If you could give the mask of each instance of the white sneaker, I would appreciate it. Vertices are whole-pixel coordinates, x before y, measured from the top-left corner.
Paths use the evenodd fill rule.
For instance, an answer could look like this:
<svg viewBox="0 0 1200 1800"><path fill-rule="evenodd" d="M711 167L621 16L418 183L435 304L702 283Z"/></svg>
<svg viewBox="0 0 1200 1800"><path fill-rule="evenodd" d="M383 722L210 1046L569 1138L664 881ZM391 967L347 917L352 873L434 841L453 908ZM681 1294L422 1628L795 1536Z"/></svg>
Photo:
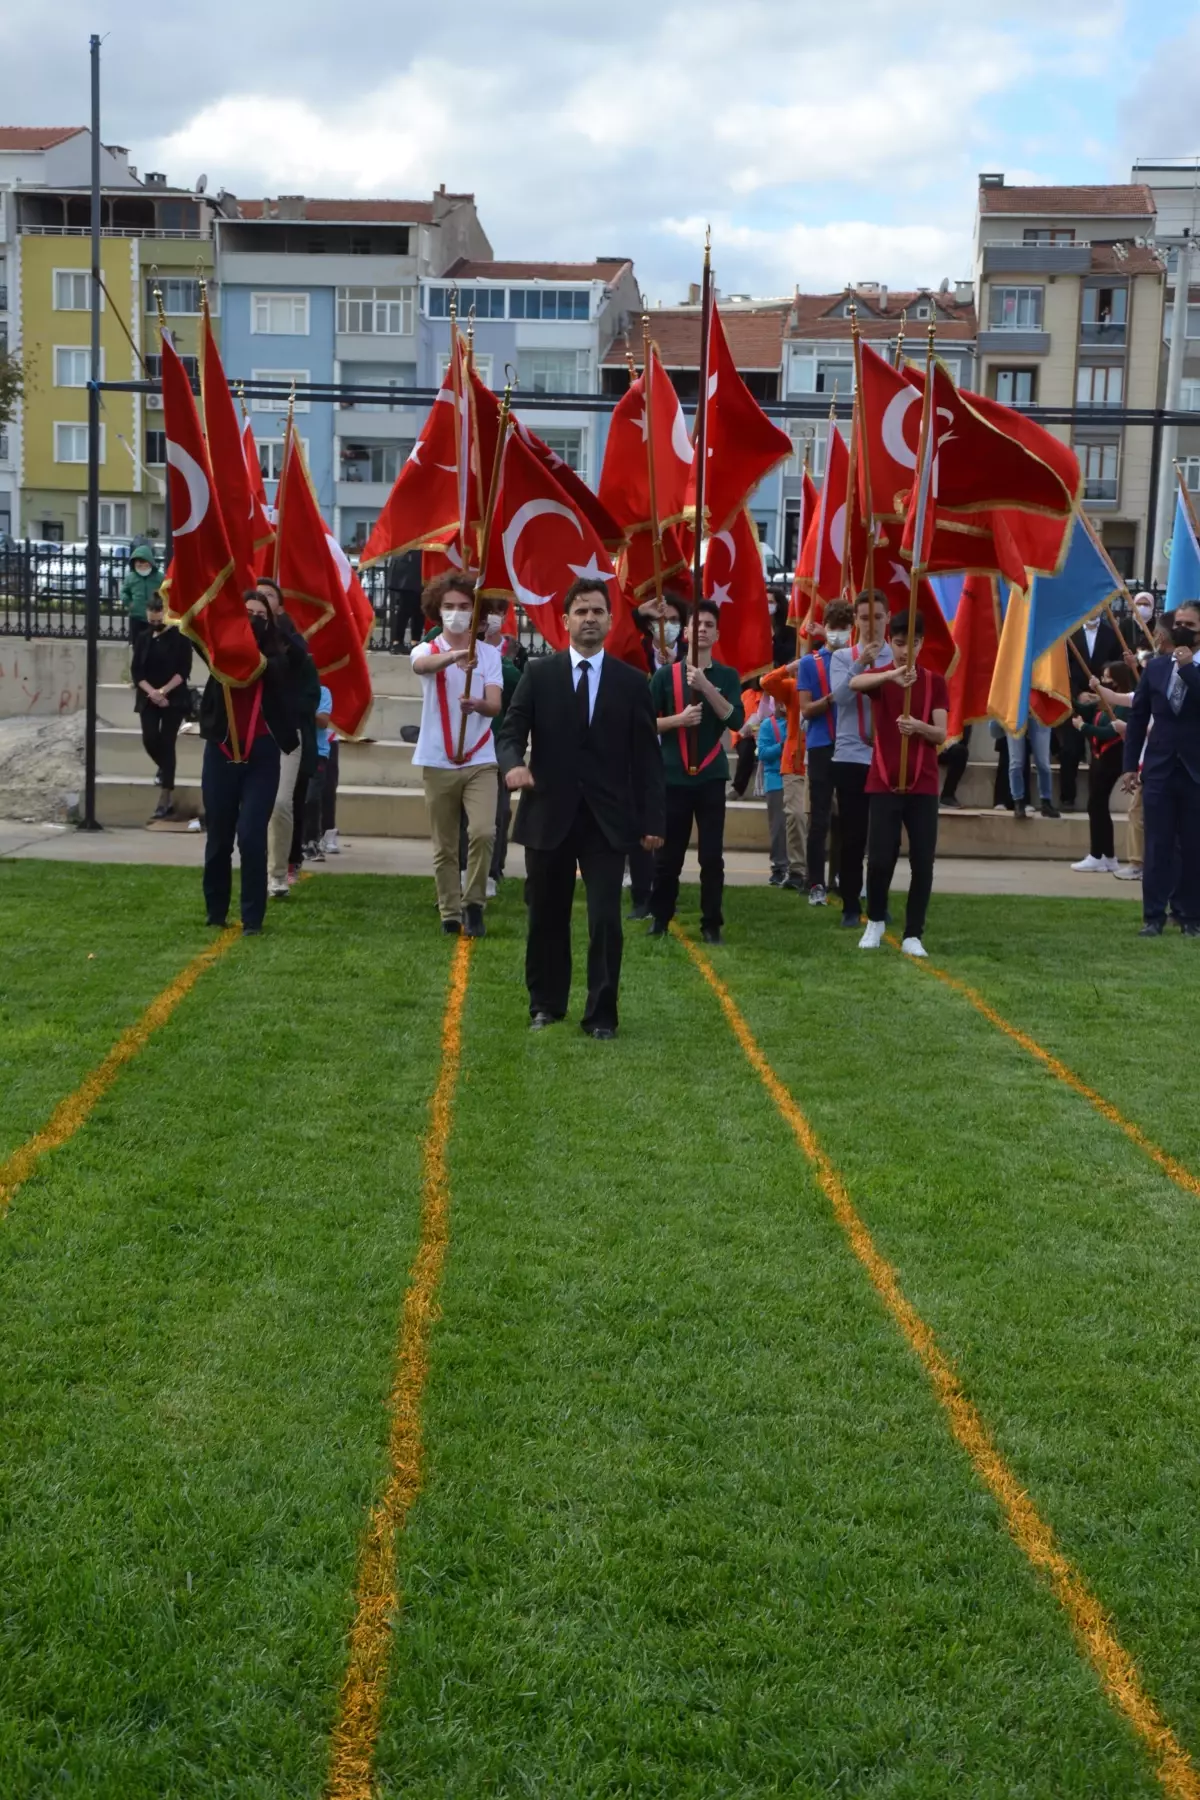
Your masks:
<svg viewBox="0 0 1200 1800"><path fill-rule="evenodd" d="M885 922L881 921L868 921L858 946L860 949L871 950L878 948L882 943L886 927Z"/></svg>
<svg viewBox="0 0 1200 1800"><path fill-rule="evenodd" d="M1106 860L1094 856L1090 853L1081 860L1070 865L1074 872L1106 872L1108 864Z"/></svg>
<svg viewBox="0 0 1200 1800"><path fill-rule="evenodd" d="M493 878L489 877L486 882L485 895L486 899L491 899L496 896L497 888L497 883Z"/></svg>
<svg viewBox="0 0 1200 1800"><path fill-rule="evenodd" d="M809 906L823 906L827 904L827 892L823 884L817 883L809 890L808 901Z"/></svg>
<svg viewBox="0 0 1200 1800"><path fill-rule="evenodd" d="M340 846L337 828L330 828L324 835L322 842L322 847L327 854L340 854Z"/></svg>
<svg viewBox="0 0 1200 1800"><path fill-rule="evenodd" d="M1113 870L1115 878L1128 881L1142 881L1142 866L1130 864L1124 866L1120 866Z"/></svg>
<svg viewBox="0 0 1200 1800"><path fill-rule="evenodd" d="M916 937L907 937L902 940L901 949L903 953L916 958L927 958L927 953L921 940Z"/></svg>
<svg viewBox="0 0 1200 1800"><path fill-rule="evenodd" d="M268 885L268 892L270 897L275 898L287 897L289 890L289 882L285 879L281 881L271 880Z"/></svg>
<svg viewBox="0 0 1200 1800"><path fill-rule="evenodd" d="M1114 856L1112 857L1104 857L1100 859L1101 866L1104 871L1113 874L1117 872L1120 866L1118 859Z"/></svg>

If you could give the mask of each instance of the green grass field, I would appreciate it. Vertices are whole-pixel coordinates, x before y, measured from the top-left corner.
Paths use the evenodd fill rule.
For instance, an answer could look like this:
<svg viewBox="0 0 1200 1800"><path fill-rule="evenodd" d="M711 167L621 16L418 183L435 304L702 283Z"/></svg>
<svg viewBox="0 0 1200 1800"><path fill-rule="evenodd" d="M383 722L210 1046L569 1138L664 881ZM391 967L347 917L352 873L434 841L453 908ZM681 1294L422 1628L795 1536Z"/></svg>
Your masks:
<svg viewBox="0 0 1200 1800"><path fill-rule="evenodd" d="M424 1400L425 1486L399 1543L400 1608L375 1759L377 1793L401 1797L800 1796L1132 1797L1163 1792L1152 1756L1120 1715L949 1429L926 1376L854 1258L808 1165L680 943L628 939L620 1039L595 1045L570 1024L532 1037L525 1029L522 905L510 883L472 957L450 1158L451 1232ZM82 1129L18 1191L0 1231L0 1796L321 1796L353 1615L358 1541L384 1482L397 1321L420 1230L420 1166L452 949L437 933L429 882L342 876L305 883L261 939L233 945L121 1075ZM1200 1759L1199 1202L953 992L891 952L864 957L835 921L781 892L733 890L716 966L1032 1500L1097 1598L1175 1736ZM1200 1174L1200 1117L1189 1084L1197 952L1180 938L1140 943L1132 905L935 898L927 941L935 958L1058 1056L1189 1169ZM0 1161L22 1143L205 941L196 876L184 872L0 863Z"/></svg>

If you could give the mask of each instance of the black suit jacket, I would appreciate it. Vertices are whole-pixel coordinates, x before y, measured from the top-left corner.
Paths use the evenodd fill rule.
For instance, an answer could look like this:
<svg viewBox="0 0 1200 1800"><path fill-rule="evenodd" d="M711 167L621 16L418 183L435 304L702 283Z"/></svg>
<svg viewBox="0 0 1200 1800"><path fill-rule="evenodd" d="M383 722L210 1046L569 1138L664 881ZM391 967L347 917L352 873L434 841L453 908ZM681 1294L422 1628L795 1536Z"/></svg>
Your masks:
<svg viewBox="0 0 1200 1800"><path fill-rule="evenodd" d="M613 849L628 851L644 836L663 836L665 815L665 779L654 712L645 675L607 653L602 664L590 726L581 730L569 652L531 658L513 695L496 743L501 776L522 763L532 738L531 770L535 786L522 791L513 833L514 840L534 849L550 850L562 843L573 825L581 801L585 800Z"/></svg>
<svg viewBox="0 0 1200 1800"><path fill-rule="evenodd" d="M1174 660L1168 655L1154 656L1146 665L1128 715L1129 722L1124 743L1123 765L1126 772L1136 770L1145 744L1142 774L1145 786L1168 778L1179 761L1193 781L1200 783L1200 665L1194 661L1180 670L1185 690L1181 711L1176 715L1167 696ZM1152 719L1153 730L1146 734Z"/></svg>
<svg viewBox="0 0 1200 1800"><path fill-rule="evenodd" d="M1089 657L1086 632L1081 627L1070 636L1091 673L1101 677L1105 664L1121 660L1122 654L1121 644L1114 629L1107 619L1101 617L1097 629L1094 649ZM1088 690L1087 676L1074 655L1068 650L1070 684L1072 697Z"/></svg>

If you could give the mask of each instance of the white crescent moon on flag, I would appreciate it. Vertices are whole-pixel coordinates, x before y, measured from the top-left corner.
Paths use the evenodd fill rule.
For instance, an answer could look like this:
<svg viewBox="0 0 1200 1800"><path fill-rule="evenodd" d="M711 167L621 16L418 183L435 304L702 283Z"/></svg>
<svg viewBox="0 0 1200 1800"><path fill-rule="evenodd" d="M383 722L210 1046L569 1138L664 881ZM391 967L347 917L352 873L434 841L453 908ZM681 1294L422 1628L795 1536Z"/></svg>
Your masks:
<svg viewBox="0 0 1200 1800"><path fill-rule="evenodd" d="M682 409L677 400L672 425L672 449L681 462L690 465L693 460L694 452L693 444L688 434Z"/></svg>
<svg viewBox="0 0 1200 1800"><path fill-rule="evenodd" d="M211 497L207 478L199 463L180 445L168 438L166 446L167 463L178 471L186 486L189 500L188 514L182 522L172 521L172 535L176 537L186 535L196 530L206 515Z"/></svg>
<svg viewBox="0 0 1200 1800"><path fill-rule="evenodd" d="M904 435L904 422L909 408L921 399L916 388L907 387L895 394L887 406L883 417L881 429L885 449L898 465L912 469L916 469L916 450L909 447Z"/></svg>
<svg viewBox="0 0 1200 1800"><path fill-rule="evenodd" d="M343 591L348 592L352 572L350 563L343 549L333 536L327 532L326 540L330 555L337 567Z"/></svg>
<svg viewBox="0 0 1200 1800"><path fill-rule="evenodd" d="M729 571L731 575L736 561L736 544L731 532L727 531L721 531L713 535L716 541L722 543L727 547L729 558Z"/></svg>
<svg viewBox="0 0 1200 1800"><path fill-rule="evenodd" d="M835 559L840 562L844 555L847 503L843 503L836 511L828 527L828 540Z"/></svg>
<svg viewBox="0 0 1200 1800"><path fill-rule="evenodd" d="M536 517L544 515L558 515L568 519L582 538L582 527L574 511L567 506L548 499L535 499L526 502L519 507L502 535L502 547L506 566L516 599L528 608L550 604L553 595L539 595L524 587L519 580L514 564L514 558L520 536L525 527Z"/></svg>

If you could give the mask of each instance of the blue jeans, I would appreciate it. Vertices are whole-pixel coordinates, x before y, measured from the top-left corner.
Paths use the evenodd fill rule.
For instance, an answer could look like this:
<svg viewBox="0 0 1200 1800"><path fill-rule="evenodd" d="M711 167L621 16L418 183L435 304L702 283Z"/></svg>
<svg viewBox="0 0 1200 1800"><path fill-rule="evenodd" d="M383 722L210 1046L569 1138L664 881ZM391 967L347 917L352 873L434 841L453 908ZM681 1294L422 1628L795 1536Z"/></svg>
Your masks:
<svg viewBox="0 0 1200 1800"><path fill-rule="evenodd" d="M1026 734L1036 767L1040 800L1050 802L1052 795L1050 756L1051 729L1031 714L1028 719ZM1010 794L1014 802L1025 801L1024 743L1022 737L1009 734L1008 739L1008 761Z"/></svg>

